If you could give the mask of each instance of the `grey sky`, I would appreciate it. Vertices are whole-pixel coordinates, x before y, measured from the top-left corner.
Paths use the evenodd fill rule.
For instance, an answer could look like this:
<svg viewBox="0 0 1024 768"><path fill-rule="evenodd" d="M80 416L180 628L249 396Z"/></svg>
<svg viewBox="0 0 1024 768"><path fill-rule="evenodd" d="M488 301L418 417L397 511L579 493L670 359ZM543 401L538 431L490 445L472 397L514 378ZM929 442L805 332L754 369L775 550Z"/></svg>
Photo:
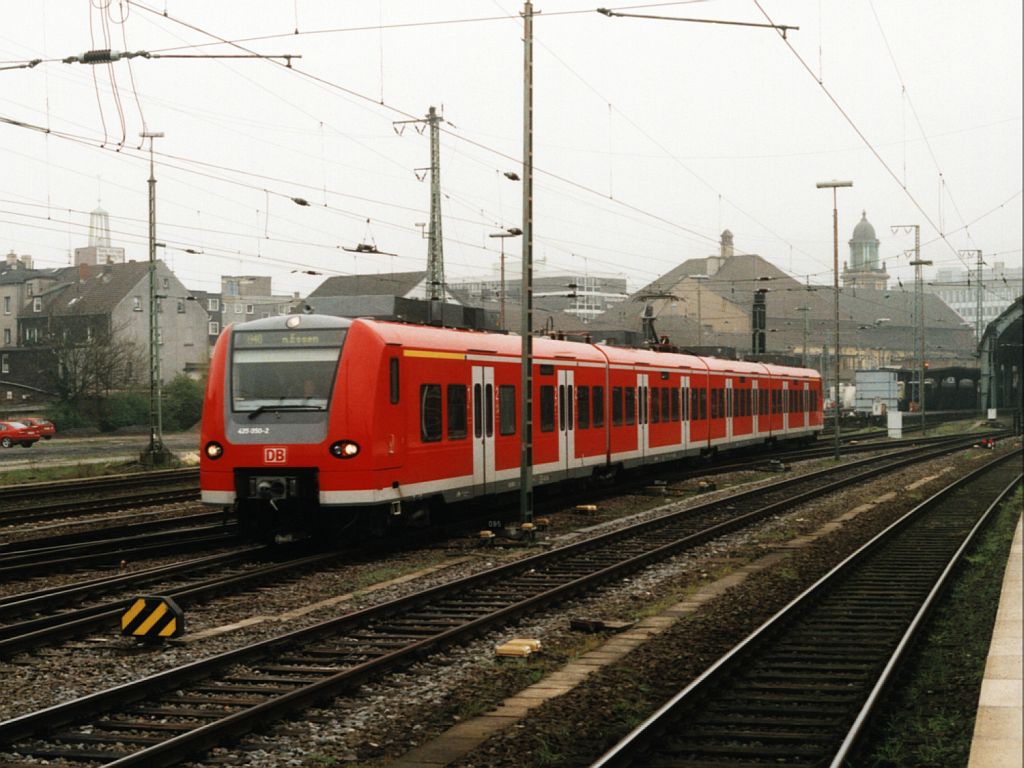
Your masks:
<svg viewBox="0 0 1024 768"><path fill-rule="evenodd" d="M428 141L409 127L399 136L391 122L443 105L447 121L441 149L447 279L494 275L499 253L490 232L520 224L521 186L501 174L521 170L522 79L521 4L510 0L216 1L5 0L0 59L9 64L34 58L57 59L103 47L134 51L240 53L233 46L187 46L277 34L241 45L264 54L297 54L293 72L269 61L142 59L98 67L57 63L0 71L0 116L65 132L70 139L0 123L0 248L33 255L40 266L67 265L69 249L85 243L89 212L101 197L117 241L133 259L145 259L147 159L138 149L141 124L158 131L158 238L170 245L165 256L188 287L216 290L220 274L272 274L276 291L308 291L324 278L300 274L310 268L326 275L425 268L427 246L415 224L426 221L430 187L413 172L429 164ZM890 224L921 224L923 251L938 267L959 265L957 249L977 249L1010 266L1021 261L1021 2L816 2L742 1L613 5L639 13L766 22L799 26L786 43L770 30L606 17L575 0L546 0L535 22L535 252L539 270L625 274L634 289L686 259L713 253L723 227L734 232L737 249L761 254L789 273L831 283L831 192L815 189L815 181L852 178L855 187L839 191L840 260L863 208L877 231L890 273L908 282L911 236L890 234ZM394 256L359 256L342 249L371 239ZM875 156L818 83L817 77L882 158ZM120 152L121 120L111 86L113 72L128 139Z"/></svg>

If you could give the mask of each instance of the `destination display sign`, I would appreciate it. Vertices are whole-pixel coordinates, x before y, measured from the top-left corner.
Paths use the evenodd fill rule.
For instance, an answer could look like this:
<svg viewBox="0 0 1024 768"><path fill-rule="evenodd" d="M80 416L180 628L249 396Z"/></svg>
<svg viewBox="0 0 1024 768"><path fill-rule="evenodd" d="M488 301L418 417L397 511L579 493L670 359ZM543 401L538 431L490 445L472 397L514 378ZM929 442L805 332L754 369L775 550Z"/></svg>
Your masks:
<svg viewBox="0 0 1024 768"><path fill-rule="evenodd" d="M239 331L234 333L233 340L235 349L278 348L323 347L341 347L347 329L309 329L311 330L257 331Z"/></svg>

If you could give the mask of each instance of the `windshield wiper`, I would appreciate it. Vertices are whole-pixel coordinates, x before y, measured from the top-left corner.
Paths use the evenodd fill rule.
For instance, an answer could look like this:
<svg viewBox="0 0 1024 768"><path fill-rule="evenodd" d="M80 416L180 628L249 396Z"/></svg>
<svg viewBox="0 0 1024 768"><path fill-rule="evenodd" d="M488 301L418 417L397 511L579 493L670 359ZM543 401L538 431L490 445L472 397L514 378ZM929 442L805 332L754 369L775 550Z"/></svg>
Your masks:
<svg viewBox="0 0 1024 768"><path fill-rule="evenodd" d="M292 411L326 411L326 408L322 406L309 404L280 404L276 405L262 405L249 413L248 417L250 420L255 418L263 412Z"/></svg>

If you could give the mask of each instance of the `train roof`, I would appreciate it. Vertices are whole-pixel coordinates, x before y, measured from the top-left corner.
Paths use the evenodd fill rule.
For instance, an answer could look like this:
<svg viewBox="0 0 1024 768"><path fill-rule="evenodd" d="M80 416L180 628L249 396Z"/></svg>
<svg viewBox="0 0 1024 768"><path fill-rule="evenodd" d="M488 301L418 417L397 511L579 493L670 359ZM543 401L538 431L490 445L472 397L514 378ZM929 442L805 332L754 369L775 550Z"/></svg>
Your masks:
<svg viewBox="0 0 1024 768"><path fill-rule="evenodd" d="M468 352L514 357L521 355L521 337L517 335L409 324L367 319L360 319L354 323L364 323L387 343L417 346L441 351ZM533 356L539 358L560 358L604 363L604 358L594 345L580 342L542 338L534 339Z"/></svg>
<svg viewBox="0 0 1024 768"><path fill-rule="evenodd" d="M539 337L534 340L533 351L534 358L561 359L603 363L606 357L612 365L634 365L665 369L677 369L732 373L740 375L767 375L795 378L821 378L814 370L772 364L703 357L684 353L657 352L652 350L611 346ZM521 355L521 337L517 335L412 324L364 318L348 320L330 316L300 315L316 325L323 319L325 325L362 325L387 343L422 347L441 351L468 352L513 357ZM268 321L253 321L250 325ZM281 318L267 318L271 321Z"/></svg>

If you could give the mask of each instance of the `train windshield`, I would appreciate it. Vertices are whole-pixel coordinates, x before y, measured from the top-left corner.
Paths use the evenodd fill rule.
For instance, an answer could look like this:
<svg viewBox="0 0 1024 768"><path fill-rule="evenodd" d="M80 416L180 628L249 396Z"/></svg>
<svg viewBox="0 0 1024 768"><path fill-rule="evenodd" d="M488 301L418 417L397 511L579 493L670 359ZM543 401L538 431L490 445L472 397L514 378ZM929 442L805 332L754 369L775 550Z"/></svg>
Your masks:
<svg viewBox="0 0 1024 768"><path fill-rule="evenodd" d="M346 329L328 329L298 332L288 331L239 331L234 334L231 368L232 409L236 412L249 412L251 417L267 410L325 411L329 405Z"/></svg>

